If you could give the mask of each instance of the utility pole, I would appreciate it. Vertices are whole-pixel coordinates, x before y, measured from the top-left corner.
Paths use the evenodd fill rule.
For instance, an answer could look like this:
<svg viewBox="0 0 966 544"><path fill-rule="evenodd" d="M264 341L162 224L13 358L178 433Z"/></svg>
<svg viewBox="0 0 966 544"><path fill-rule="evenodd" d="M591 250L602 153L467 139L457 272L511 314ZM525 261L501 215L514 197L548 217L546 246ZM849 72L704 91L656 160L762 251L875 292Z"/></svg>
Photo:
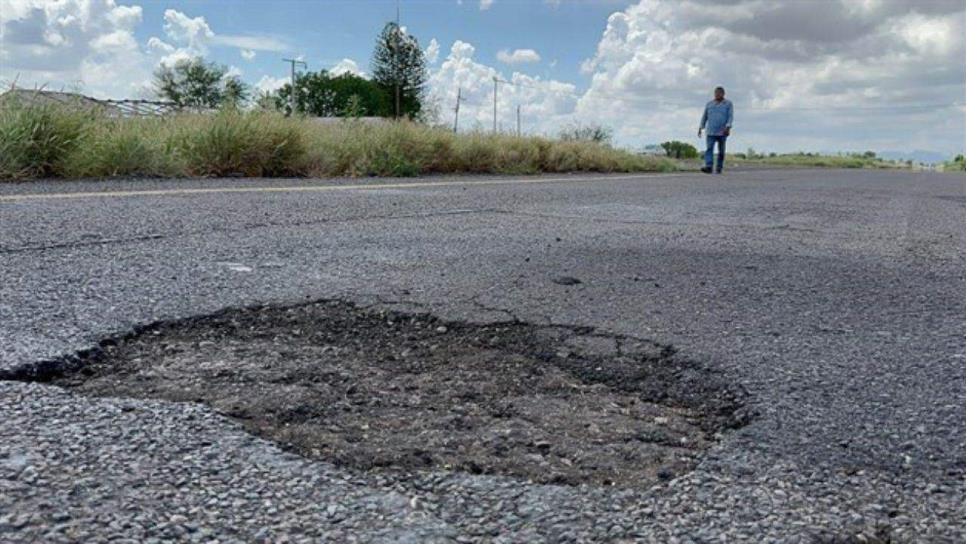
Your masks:
<svg viewBox="0 0 966 544"><path fill-rule="evenodd" d="M521 108L519 104L518 104L516 109L517 121L517 136L520 137L521 135L521 120L520 116Z"/></svg>
<svg viewBox="0 0 966 544"><path fill-rule="evenodd" d="M454 126L454 133L458 133L458 126L459 116L460 104L462 100L461 93L461 87L458 87L458 92L455 109Z"/></svg>
<svg viewBox="0 0 966 544"><path fill-rule="evenodd" d="M493 111L493 133L495 134L497 131L497 105L498 85L499 79L495 76L493 77L494 87L494 91L493 98L494 96Z"/></svg>
<svg viewBox="0 0 966 544"><path fill-rule="evenodd" d="M294 115L296 112L296 95L297 91L296 82L296 65L299 64L307 69L307 64L301 60L293 59L281 59L285 62L291 63L291 82L290 105L291 110L290 115Z"/></svg>
<svg viewBox="0 0 966 544"><path fill-rule="evenodd" d="M394 37L393 57L395 86L395 116L397 120L401 117L400 83L399 81L400 77L398 58L398 52L401 39L400 16L400 0L397 0L396 5L396 34Z"/></svg>

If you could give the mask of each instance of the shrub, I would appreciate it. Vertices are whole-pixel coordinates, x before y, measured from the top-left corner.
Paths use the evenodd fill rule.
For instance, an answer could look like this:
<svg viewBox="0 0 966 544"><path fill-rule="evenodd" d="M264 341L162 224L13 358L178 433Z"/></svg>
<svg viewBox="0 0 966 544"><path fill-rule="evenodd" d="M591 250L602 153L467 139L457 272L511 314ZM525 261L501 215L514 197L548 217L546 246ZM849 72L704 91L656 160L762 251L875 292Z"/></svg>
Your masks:
<svg viewBox="0 0 966 544"><path fill-rule="evenodd" d="M560 141L583 141L599 143L610 143L613 136L613 131L611 128L597 124L582 124L576 123L562 130L559 134Z"/></svg>
<svg viewBox="0 0 966 544"><path fill-rule="evenodd" d="M90 111L72 109L50 105L25 107L12 102L0 108L0 179L15 179L60 176L65 174L65 159L73 152L92 125L95 114Z"/></svg>
<svg viewBox="0 0 966 544"><path fill-rule="evenodd" d="M966 156L959 154L951 161L945 162L942 166L942 171L966 172Z"/></svg>
<svg viewBox="0 0 966 544"><path fill-rule="evenodd" d="M698 150L692 145L688 143L674 140L662 143L661 145L668 157L679 159L689 159L698 158L699 154Z"/></svg>

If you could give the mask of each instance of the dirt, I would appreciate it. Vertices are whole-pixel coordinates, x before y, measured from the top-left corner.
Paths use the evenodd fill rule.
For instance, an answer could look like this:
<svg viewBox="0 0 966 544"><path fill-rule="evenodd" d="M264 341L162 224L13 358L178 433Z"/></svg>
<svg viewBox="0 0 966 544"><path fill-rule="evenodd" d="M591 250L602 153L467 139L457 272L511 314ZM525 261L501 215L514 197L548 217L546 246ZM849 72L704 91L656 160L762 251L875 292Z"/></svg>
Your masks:
<svg viewBox="0 0 966 544"><path fill-rule="evenodd" d="M544 483L645 486L691 469L719 433L742 423L740 397L720 377L676 356L671 348L576 328L540 326L516 322L483 325L442 321L429 315L367 310L337 300L287 307L265 307L228 310L214 315L156 324L122 337L109 339L51 381L89 395L146 398L203 403L245 425L251 431L308 456L364 471L446 470L503 475Z"/></svg>

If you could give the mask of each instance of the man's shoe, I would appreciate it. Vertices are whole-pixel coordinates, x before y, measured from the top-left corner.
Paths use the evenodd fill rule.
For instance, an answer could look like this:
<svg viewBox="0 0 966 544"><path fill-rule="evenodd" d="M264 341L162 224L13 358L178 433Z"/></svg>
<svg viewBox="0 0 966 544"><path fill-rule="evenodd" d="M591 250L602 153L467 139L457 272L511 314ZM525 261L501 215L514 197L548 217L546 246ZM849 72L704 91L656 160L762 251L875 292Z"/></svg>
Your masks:
<svg viewBox="0 0 966 544"><path fill-rule="evenodd" d="M711 167L706 166L701 168L701 172L708 174L711 174L712 172L712 171Z"/></svg>
<svg viewBox="0 0 966 544"><path fill-rule="evenodd" d="M717 174L721 174L723 173L721 169L718 169L714 172Z"/></svg>

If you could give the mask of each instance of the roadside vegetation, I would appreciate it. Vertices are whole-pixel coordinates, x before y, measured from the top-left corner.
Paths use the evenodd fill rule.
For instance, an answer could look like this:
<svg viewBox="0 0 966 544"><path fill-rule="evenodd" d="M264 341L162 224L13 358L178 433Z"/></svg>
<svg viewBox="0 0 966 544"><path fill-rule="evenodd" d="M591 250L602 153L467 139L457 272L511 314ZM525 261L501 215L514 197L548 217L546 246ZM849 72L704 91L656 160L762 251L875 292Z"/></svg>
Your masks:
<svg viewBox="0 0 966 544"><path fill-rule="evenodd" d="M948 172L966 172L966 157L962 154L958 154L953 160L945 162L942 166L942 170Z"/></svg>
<svg viewBox="0 0 966 544"><path fill-rule="evenodd" d="M751 148L747 152L730 155L736 164L760 164L778 166L801 167L838 168L848 168L852 169L865 168L881 169L900 168L912 168L911 162L897 161L891 161L877 157L875 152L854 153L837 155L828 155L804 152L779 154L773 153L765 154L756 152Z"/></svg>
<svg viewBox="0 0 966 544"><path fill-rule="evenodd" d="M244 111L230 107L209 113L188 113L161 118L114 118L94 110L81 111L52 105L30 106L8 103L0 106L0 179L17 180L51 177L74 178L125 176L163 177L224 176L412 176L437 173L524 174L551 172L629 172L674 170L674 162L663 158L637 155L593 140L568 140L483 133L460 133L406 120L371 123L351 118L327 124L308 117L287 116L273 111Z"/></svg>
<svg viewBox="0 0 966 544"><path fill-rule="evenodd" d="M699 152L694 146L688 143L675 140L663 142L660 146L664 151L668 157L679 159L695 159L699 157Z"/></svg>
<svg viewBox="0 0 966 544"><path fill-rule="evenodd" d="M573 126L554 138L473 132L459 134L433 125L433 109L426 101L427 64L417 38L391 21L376 38L369 79L353 73L307 72L295 74L295 84L253 97L253 90L225 67L197 57L157 68L154 85L158 97L176 106L182 113L165 117L120 117L109 110L29 101L6 100L0 103L0 179L16 180L42 178L246 176L257 177L288 176L340 177L475 173L484 174L532 174L548 172L622 172L667 171L676 169L673 160L618 150L609 145L611 130L597 126Z"/></svg>

